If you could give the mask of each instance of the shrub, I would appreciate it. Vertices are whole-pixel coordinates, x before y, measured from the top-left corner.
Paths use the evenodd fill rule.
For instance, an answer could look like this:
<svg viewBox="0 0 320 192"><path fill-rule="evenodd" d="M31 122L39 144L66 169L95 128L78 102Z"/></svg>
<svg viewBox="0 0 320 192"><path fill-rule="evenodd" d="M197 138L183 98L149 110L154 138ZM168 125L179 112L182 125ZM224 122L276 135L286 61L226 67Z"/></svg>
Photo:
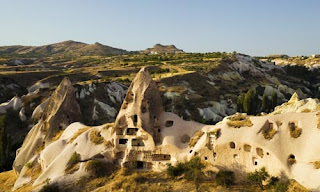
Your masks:
<svg viewBox="0 0 320 192"><path fill-rule="evenodd" d="M174 178L181 175L185 172L183 163L181 163L179 162L175 167L170 164L168 164L167 173L171 178Z"/></svg>
<svg viewBox="0 0 320 192"><path fill-rule="evenodd" d="M203 171L202 171L205 167L206 166L202 163L200 158L198 157L193 157L191 160L185 163L178 163L176 167L172 166L170 163L168 166L167 173L170 177L174 178L178 176L180 176L184 174L184 178L191 181L193 180L197 191L199 187L199 182L202 175L203 175Z"/></svg>
<svg viewBox="0 0 320 192"><path fill-rule="evenodd" d="M190 147L194 147L198 140L203 136L204 132L199 130L200 131L197 131L191 139L190 143L189 144Z"/></svg>
<svg viewBox="0 0 320 192"><path fill-rule="evenodd" d="M261 168L260 170L253 172L247 174L247 179L253 183L258 184L263 191L263 182L267 180L270 176L266 170L265 167Z"/></svg>
<svg viewBox="0 0 320 192"><path fill-rule="evenodd" d="M75 165L80 162L80 154L79 154L75 152L74 152L70 158L67 164L65 172L66 171L67 173L71 173L74 171L70 172L70 170L74 170L71 168L74 168Z"/></svg>
<svg viewBox="0 0 320 192"><path fill-rule="evenodd" d="M289 123L289 128L290 134L292 138L298 138L302 133L302 129L298 127L293 123Z"/></svg>
<svg viewBox="0 0 320 192"><path fill-rule="evenodd" d="M89 172L91 176L98 177L110 176L113 172L117 170L117 168L113 163L107 162L100 160L91 160L87 162L85 166L85 170Z"/></svg>
<svg viewBox="0 0 320 192"><path fill-rule="evenodd" d="M78 130L68 142L68 144L73 142L76 138L89 129L91 128L89 127L84 127L86 128L82 128Z"/></svg>
<svg viewBox="0 0 320 192"><path fill-rule="evenodd" d="M263 130L262 133L265 139L271 140L273 138L277 131L275 131L277 130L273 128L270 128Z"/></svg>
<svg viewBox="0 0 320 192"><path fill-rule="evenodd" d="M56 184L48 184L44 186L39 192L59 192L60 191L58 185Z"/></svg>
<svg viewBox="0 0 320 192"><path fill-rule="evenodd" d="M92 130L90 133L89 137L92 142L97 145L102 144L104 142L104 138L99 134L101 133L95 130Z"/></svg>
<svg viewBox="0 0 320 192"><path fill-rule="evenodd" d="M246 126L247 127L251 127L253 125L250 119L250 118L245 115L241 114L237 114L235 115L234 115L230 117L229 118L229 122L228 120L227 125L231 127L238 128Z"/></svg>
<svg viewBox="0 0 320 192"><path fill-rule="evenodd" d="M27 162L25 165L26 167L30 169L31 167L32 169L32 162Z"/></svg>
<svg viewBox="0 0 320 192"><path fill-rule="evenodd" d="M277 182L274 187L275 191L278 192L286 192L288 189L289 183L287 182Z"/></svg>
<svg viewBox="0 0 320 192"><path fill-rule="evenodd" d="M216 180L215 180L218 185L226 186L227 187L234 184L234 180L235 180L234 176L234 172L230 171L219 171L216 176Z"/></svg>

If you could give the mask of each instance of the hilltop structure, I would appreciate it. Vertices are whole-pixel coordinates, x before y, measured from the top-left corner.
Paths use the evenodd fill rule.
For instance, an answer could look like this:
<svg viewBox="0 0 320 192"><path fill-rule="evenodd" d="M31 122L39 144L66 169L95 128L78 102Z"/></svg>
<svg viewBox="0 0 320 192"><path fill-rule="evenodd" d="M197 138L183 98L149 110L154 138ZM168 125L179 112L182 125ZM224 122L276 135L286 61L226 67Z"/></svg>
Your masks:
<svg viewBox="0 0 320 192"><path fill-rule="evenodd" d="M320 164L320 142L320 102L316 99L310 99L300 100L295 93L290 101L276 108L275 112L268 115L256 117L238 113L234 115L226 117L216 125L206 125L191 121L186 121L175 114L164 111L157 87L147 70L144 68L139 71L128 90L127 94L116 119L115 123L93 127L89 127L78 122L72 123L77 120L78 106L72 112L72 117L68 112L68 106L76 106L77 104L70 105L74 96L74 91L70 82L66 79L60 84L44 112L39 123L32 128L18 153L14 166L16 173L19 177L14 186L14 191L28 183L34 186L40 186L46 182L57 183L61 186L78 178L89 175L85 167L86 163L91 160L96 160L113 163L123 167L145 170L164 171L167 167L167 163L174 164L190 160L194 156L198 156L207 164L207 168L215 172L226 169L234 171L238 180L244 180L246 172L250 172L265 167L270 174L294 179L307 188L314 190L319 190ZM34 136L44 143L43 148L33 144ZM60 129L59 119L64 120ZM70 100L60 99L62 95ZM58 105L53 105L58 100ZM62 119L60 113L64 114Z"/></svg>

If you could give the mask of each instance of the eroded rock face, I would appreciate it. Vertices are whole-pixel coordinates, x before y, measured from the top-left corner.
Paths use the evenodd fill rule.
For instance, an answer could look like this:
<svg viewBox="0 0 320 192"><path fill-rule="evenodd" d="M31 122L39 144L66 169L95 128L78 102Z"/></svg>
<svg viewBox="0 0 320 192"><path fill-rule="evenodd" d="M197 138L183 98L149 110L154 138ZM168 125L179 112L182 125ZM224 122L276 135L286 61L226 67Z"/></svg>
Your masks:
<svg viewBox="0 0 320 192"><path fill-rule="evenodd" d="M319 154L313 151L320 151L319 136L319 113L318 100L311 99L301 100L296 98L281 106L281 113L254 117L243 114L237 114L227 117L215 125L206 125L191 121L185 121L175 114L163 111L162 104L156 85L144 67L137 75L130 87L114 124L106 124L101 126L89 127L80 123L74 123L67 127L58 140L51 142L52 137L61 124L66 122L66 115L76 115L75 108L69 113L64 112L74 105L71 96L66 95L72 86L67 82L62 82L53 95L54 101L50 100L39 123L31 130L20 151L15 162L15 170L19 169L27 162L32 162L31 168L23 167L14 187L16 189L29 183L34 186L44 185L48 181L61 185L71 183L85 176L91 176L86 167L86 163L92 160L102 161L133 169L140 169L158 171L166 171L168 163L175 164L179 162L185 162L196 156L200 157L207 165L206 169L217 173L220 170L226 168L234 171L237 180L242 180L246 178L244 173L254 171L263 167L273 176L278 176L284 174L290 179L294 179L309 189L320 191L319 184L320 170L313 165L318 163L320 158ZM45 148L37 156L36 149L43 143ZM27 174L30 169L35 170L40 169L37 176L33 171L31 176ZM74 167L69 167L71 161ZM68 171L73 168L72 174Z"/></svg>
<svg viewBox="0 0 320 192"><path fill-rule="evenodd" d="M52 140L52 139L59 131L64 129L73 122L81 120L81 113L80 108L76 100L75 95L75 91L69 79L65 78L60 84L52 95L38 123L31 129L23 143L22 147L18 149L16 158L14 162L13 167L16 173L19 174L22 168L39 150L49 144Z"/></svg>
<svg viewBox="0 0 320 192"><path fill-rule="evenodd" d="M144 68L139 71L137 75L131 84L128 90L127 94L116 119L115 124L114 131L121 133L128 128L140 128L149 133L154 138L157 136L159 125L158 125L160 117L163 111L162 101L156 84L152 79L150 75L145 68Z"/></svg>

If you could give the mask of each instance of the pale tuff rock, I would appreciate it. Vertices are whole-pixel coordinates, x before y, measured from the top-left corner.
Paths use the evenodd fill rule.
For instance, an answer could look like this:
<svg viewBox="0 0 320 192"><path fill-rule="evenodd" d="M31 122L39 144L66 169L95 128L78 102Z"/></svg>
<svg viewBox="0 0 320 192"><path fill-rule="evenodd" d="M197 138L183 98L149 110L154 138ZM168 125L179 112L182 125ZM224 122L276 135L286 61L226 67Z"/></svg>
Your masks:
<svg viewBox="0 0 320 192"><path fill-rule="evenodd" d="M70 124L75 121L79 121L81 119L81 115L80 108L76 101L73 87L69 79L65 78L60 84L55 91L48 102L47 106L45 108L40 120L30 131L26 137L22 146L17 152L17 155L13 165L15 171L18 175L22 168L36 153L36 151L49 144L51 140L59 130L63 130Z"/></svg>
<svg viewBox="0 0 320 192"><path fill-rule="evenodd" d="M185 121L175 114L163 111L162 102L156 85L144 67L137 75L130 86L124 101L114 124L110 124L94 127L88 127L79 123L74 123L68 126L58 140L49 143L37 156L34 151L26 153L27 149L35 149L34 144L30 140L46 141L48 134L43 134L40 128L44 126L44 122L48 122L47 126L51 128L55 123L42 119L29 133L18 155L14 165L16 170L21 170L22 166L29 160L38 163L41 168L41 174L33 181L33 185L43 184L48 180L52 182L73 181L89 174L84 168L85 162L98 157L106 161L113 162L119 166L136 169L163 171L167 168L167 163L175 164L189 160L194 156L199 156L207 165L207 169L216 172L222 169L229 169L235 172L237 180L245 180L245 172L251 172L264 167L271 175L278 176L283 173L290 179L294 179L304 186L315 191L319 191L320 169L316 169L312 163L320 160L320 154L314 151L320 151L320 131L316 126L320 119L317 115L320 111L319 101L314 99L299 100L295 94L290 101L276 108L274 113L267 115L254 117L243 114L237 114L227 117L215 125L206 125L191 121ZM78 170L71 174L66 174L67 163L74 153L79 154ZM28 177L23 175L26 169L24 166L15 185L15 189L29 181ZM62 113L61 109L54 113L49 101L48 105L51 113L43 113L48 115ZM220 110L214 113L225 113L225 106L219 106ZM22 158L22 153L28 155L28 160Z"/></svg>
<svg viewBox="0 0 320 192"><path fill-rule="evenodd" d="M9 101L1 104L0 105L0 114L6 113L8 109L12 109L16 111L20 109L22 105L22 102L20 98L16 96L14 97Z"/></svg>

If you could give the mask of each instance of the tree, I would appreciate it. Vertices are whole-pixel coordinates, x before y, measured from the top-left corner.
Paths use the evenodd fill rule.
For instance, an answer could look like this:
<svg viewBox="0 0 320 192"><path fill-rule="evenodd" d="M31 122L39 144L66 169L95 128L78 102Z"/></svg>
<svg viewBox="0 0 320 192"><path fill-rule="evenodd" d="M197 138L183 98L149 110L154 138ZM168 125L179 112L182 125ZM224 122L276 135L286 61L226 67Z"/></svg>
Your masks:
<svg viewBox="0 0 320 192"><path fill-rule="evenodd" d="M262 111L267 112L269 111L270 105L269 97L265 94L264 93L262 100Z"/></svg>
<svg viewBox="0 0 320 192"><path fill-rule="evenodd" d="M269 179L270 176L266 170L265 167L262 167L261 169L257 171L256 169L255 172L248 173L247 175L247 179L253 183L258 184L263 191L264 186L263 188L263 182Z"/></svg>
<svg viewBox="0 0 320 192"><path fill-rule="evenodd" d="M278 100L277 93L275 92L273 92L271 96L271 106L273 110L277 105L277 98Z"/></svg>
<svg viewBox="0 0 320 192"><path fill-rule="evenodd" d="M243 111L248 114L254 114L255 110L254 112L254 101L255 103L254 99L255 91L253 89L249 89L247 93L245 95L243 105Z"/></svg>
<svg viewBox="0 0 320 192"><path fill-rule="evenodd" d="M216 176L216 180L217 184L222 185L227 187L234 184L234 180L235 180L234 176L234 172L230 171L219 171Z"/></svg>
<svg viewBox="0 0 320 192"><path fill-rule="evenodd" d="M237 111L239 112L243 112L243 104L245 95L246 94L242 93L238 96L237 103Z"/></svg>
<svg viewBox="0 0 320 192"><path fill-rule="evenodd" d="M205 166L201 161L200 157L193 157L191 160L185 163L179 163L175 166L173 166L170 164L168 164L167 173L170 177L174 178L178 176L180 176L184 174L184 178L191 181L195 181L194 182L196 190L197 192L199 187L199 182L202 175L203 175L203 171L202 171L205 167Z"/></svg>

